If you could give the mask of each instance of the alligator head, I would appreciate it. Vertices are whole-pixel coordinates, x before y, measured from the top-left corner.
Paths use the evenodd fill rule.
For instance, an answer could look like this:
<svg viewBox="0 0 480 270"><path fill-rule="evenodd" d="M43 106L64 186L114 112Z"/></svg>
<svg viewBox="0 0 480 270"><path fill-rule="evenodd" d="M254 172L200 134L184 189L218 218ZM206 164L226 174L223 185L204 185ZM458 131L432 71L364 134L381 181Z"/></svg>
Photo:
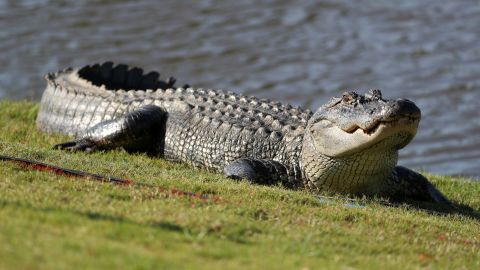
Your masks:
<svg viewBox="0 0 480 270"><path fill-rule="evenodd" d="M378 182L392 172L396 164L399 149L403 148L414 138L420 119L420 109L412 102L406 99L389 100L383 99L380 90L372 90L364 95L360 95L355 92L345 92L342 97L334 98L328 103L318 109L310 119L308 123L305 135L302 157L307 177L317 184L332 181L331 179L325 179L342 171L345 179L334 180L339 182L354 181L358 183L357 187L350 184L351 190L344 190L339 186L338 191L354 193L361 192L366 194L365 189L371 189L372 183Z"/></svg>

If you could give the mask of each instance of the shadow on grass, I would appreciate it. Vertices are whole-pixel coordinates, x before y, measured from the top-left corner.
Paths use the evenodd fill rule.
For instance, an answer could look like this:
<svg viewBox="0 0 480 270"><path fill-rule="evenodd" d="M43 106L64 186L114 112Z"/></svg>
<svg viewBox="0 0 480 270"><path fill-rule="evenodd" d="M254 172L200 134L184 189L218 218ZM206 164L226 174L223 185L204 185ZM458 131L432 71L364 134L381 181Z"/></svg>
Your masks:
<svg viewBox="0 0 480 270"><path fill-rule="evenodd" d="M458 203L451 201L447 204L448 203L442 203L426 202L411 200L403 200L405 201L393 202L379 202L380 204L391 207L404 207L408 209L417 210L423 211L431 214L438 215L446 216L451 215L457 215L469 218L475 220L480 220L480 212L469 206L465 204Z"/></svg>
<svg viewBox="0 0 480 270"><path fill-rule="evenodd" d="M17 209L22 209L30 211L51 214L60 214L59 217L65 217L61 214L68 214L93 221L105 221L120 224L124 224L154 229L158 229L189 236L191 237L197 235L195 231L171 222L161 221L155 221L137 222L124 217L89 211L81 211L70 209L64 209L56 207L37 207L30 204L16 201L11 201L0 199L0 209L4 207L11 207ZM244 236L252 233L252 231L257 233L261 231L252 230L252 228L247 228L239 227L237 228L233 228L233 231L224 235L226 240L241 244L246 244L250 242L243 238ZM215 236L215 230L209 230L206 234L213 233Z"/></svg>
<svg viewBox="0 0 480 270"><path fill-rule="evenodd" d="M317 196L317 201L321 204L343 203L344 206L348 208L364 208L368 207L368 204L379 204L387 207L402 208L427 212L429 214L446 216L451 215L457 215L480 221L480 212L467 205L454 202L450 204L444 204L427 202L415 201L413 200L393 202L377 198L349 198L330 196Z"/></svg>
<svg viewBox="0 0 480 270"><path fill-rule="evenodd" d="M165 230L173 232L183 232L187 229L183 227L174 223L162 221L160 222L156 221L143 223L133 221L124 217L88 211L83 212L76 210L65 210L60 208L50 207L36 207L32 205L18 202L14 201L9 201L0 199L0 207L10 206L19 209L23 209L30 210L35 212L52 213L65 213L74 215L89 219L89 220L104 221L127 224L136 226L147 227Z"/></svg>
<svg viewBox="0 0 480 270"><path fill-rule="evenodd" d="M453 202L452 201L450 205L446 204L439 204L422 202L414 201L409 201L402 204L397 205L405 205L409 208L417 209L420 210L425 211L429 213L440 215L458 215L473 219L479 221L480 219L480 212L467 205Z"/></svg>

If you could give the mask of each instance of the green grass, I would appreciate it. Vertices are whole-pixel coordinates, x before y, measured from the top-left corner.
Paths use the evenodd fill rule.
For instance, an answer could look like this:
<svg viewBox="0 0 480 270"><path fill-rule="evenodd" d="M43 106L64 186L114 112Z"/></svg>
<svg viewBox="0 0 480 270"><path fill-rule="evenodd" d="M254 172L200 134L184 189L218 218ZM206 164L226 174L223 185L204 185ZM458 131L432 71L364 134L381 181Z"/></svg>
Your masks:
<svg viewBox="0 0 480 270"><path fill-rule="evenodd" d="M480 183L463 179L434 176L428 176L446 195L458 204L460 210L445 214L435 213L435 206L423 205L424 210L407 206L385 206L375 199L352 203L340 197L333 200L320 200L312 194L275 187L258 186L226 179L221 175L206 172L142 155L131 155L121 151L86 154L50 150L53 144L64 141L67 137L47 135L36 130L35 121L38 105L32 103L2 101L0 105L0 155L9 155L36 160L64 167L119 177L126 177L149 186L122 186L76 178L70 178L47 172L27 170L17 164L2 162L0 173L0 269L112 268L141 269L327 269L331 268L390 269L426 268L431 269L480 269L480 218ZM173 188L220 197L219 201L211 200L205 201L164 191Z"/></svg>

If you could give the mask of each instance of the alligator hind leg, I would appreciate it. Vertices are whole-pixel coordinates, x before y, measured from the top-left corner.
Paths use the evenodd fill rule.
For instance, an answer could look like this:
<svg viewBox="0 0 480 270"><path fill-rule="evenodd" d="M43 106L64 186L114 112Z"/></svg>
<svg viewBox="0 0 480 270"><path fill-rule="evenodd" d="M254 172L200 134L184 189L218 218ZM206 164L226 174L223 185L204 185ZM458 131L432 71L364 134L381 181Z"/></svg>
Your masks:
<svg viewBox="0 0 480 270"><path fill-rule="evenodd" d="M87 130L84 136L76 140L55 145L54 149L61 149L73 151L84 151L89 152L97 150L106 150L121 147L130 152L145 152L156 155L163 155L166 128L167 112L158 106L150 105L146 105L127 114L119 118L101 122Z"/></svg>
<svg viewBox="0 0 480 270"><path fill-rule="evenodd" d="M229 178L241 180L246 180L256 184L271 185L279 183L287 187L293 188L297 187L301 181L298 181L300 174L299 170L291 169L279 162L271 160L257 159L245 158L241 158L234 161L224 168L224 174Z"/></svg>
<svg viewBox="0 0 480 270"><path fill-rule="evenodd" d="M422 175L412 170L398 165L395 169L391 179L388 184L386 194L389 197L393 200L400 201L410 200L427 201L448 204L452 204L439 190Z"/></svg>

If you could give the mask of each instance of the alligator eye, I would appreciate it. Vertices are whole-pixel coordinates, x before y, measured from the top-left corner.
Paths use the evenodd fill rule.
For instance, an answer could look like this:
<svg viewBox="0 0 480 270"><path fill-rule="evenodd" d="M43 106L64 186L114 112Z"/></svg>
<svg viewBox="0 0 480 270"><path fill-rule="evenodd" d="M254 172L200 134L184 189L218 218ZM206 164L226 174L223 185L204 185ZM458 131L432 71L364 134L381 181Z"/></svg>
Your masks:
<svg viewBox="0 0 480 270"><path fill-rule="evenodd" d="M356 102L358 95L356 92L350 91L352 92L345 92L342 96L342 102L345 103L352 104Z"/></svg>
<svg viewBox="0 0 480 270"><path fill-rule="evenodd" d="M348 93L344 93L342 96L342 102L347 103L349 103L351 101L351 97Z"/></svg>

